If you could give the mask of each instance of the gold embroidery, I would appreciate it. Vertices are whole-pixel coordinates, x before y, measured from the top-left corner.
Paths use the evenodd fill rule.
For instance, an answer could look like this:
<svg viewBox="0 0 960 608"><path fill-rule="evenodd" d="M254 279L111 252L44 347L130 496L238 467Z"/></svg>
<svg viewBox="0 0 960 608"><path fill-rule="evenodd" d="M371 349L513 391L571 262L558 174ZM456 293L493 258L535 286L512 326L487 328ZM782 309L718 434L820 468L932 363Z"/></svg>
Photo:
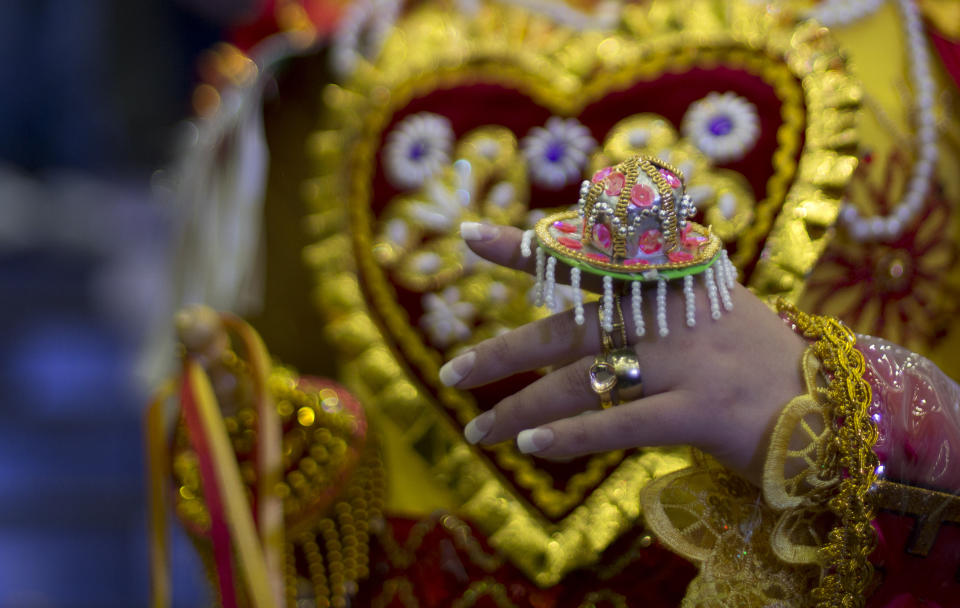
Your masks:
<svg viewBox="0 0 960 608"><path fill-rule="evenodd" d="M871 401L871 388L863 378L865 364L862 354L856 350L854 334L840 322L830 318L806 315L782 300L777 307L787 315L803 335L816 341L811 348L831 378L826 389L829 399L828 419L833 423L833 435L820 456L820 479L837 478L836 491L827 504L839 522L830 532L820 548L820 557L825 567L825 574L813 594L818 606L863 605L864 593L872 578L873 570L869 556L876 542L875 532L871 524L874 508L871 489L876 481L877 455L872 451L879 435L876 426L866 411Z"/></svg>

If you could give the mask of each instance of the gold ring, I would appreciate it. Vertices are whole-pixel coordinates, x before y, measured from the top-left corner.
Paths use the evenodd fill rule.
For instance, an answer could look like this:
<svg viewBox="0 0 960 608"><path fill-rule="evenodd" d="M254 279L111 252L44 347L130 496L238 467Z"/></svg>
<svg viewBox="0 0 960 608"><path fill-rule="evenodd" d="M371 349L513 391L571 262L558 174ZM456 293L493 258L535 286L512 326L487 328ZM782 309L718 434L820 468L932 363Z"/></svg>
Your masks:
<svg viewBox="0 0 960 608"><path fill-rule="evenodd" d="M614 375L616 379L615 390L617 402L630 401L643 397L643 384L641 372L636 352L631 346L610 352L607 361L612 365Z"/></svg>
<svg viewBox="0 0 960 608"><path fill-rule="evenodd" d="M620 403L615 400L614 392L618 381L614 365L601 354L594 361L590 368L589 375L591 388L600 398L600 404L602 409L607 409Z"/></svg>
<svg viewBox="0 0 960 608"><path fill-rule="evenodd" d="M643 395L642 377L636 352L627 342L624 320L619 297L614 299L613 322L613 332L607 332L603 326L604 312L602 306L598 307L598 317L601 335L602 352L594 360L589 373L591 389L600 397L601 407L606 409L626 401L638 399Z"/></svg>

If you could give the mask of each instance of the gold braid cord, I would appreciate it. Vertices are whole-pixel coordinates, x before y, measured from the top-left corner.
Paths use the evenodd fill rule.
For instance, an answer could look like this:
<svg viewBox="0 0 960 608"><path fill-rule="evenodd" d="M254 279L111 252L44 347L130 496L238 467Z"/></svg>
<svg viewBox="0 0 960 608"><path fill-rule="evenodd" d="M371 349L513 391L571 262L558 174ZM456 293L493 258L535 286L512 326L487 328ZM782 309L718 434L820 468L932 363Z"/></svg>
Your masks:
<svg viewBox="0 0 960 608"><path fill-rule="evenodd" d="M871 400L869 385L863 380L864 362L851 331L834 319L803 314L782 300L777 307L811 343L801 363L808 392L788 402L776 423L765 465L762 492L707 456L697 455L693 466L654 481L642 493L643 510L650 528L674 551L695 563L701 570L687 590L684 607L758 607L772 605L791 607L862 606L874 573L868 557L875 545L871 488L876 480L877 459L872 450L878 436L866 410Z"/></svg>

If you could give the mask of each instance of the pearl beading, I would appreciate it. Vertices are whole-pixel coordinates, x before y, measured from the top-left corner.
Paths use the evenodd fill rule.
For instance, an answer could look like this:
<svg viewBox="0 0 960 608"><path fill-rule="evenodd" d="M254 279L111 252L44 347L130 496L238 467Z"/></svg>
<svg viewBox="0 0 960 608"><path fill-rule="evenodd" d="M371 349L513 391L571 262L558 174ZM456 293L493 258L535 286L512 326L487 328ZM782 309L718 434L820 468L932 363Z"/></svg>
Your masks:
<svg viewBox="0 0 960 608"><path fill-rule="evenodd" d="M704 270L704 276L711 313L711 317L715 320L719 319L721 315L719 298L717 285L716 284L714 270L712 266Z"/></svg>
<svg viewBox="0 0 960 608"><path fill-rule="evenodd" d="M934 95L936 86L933 80L930 57L919 11L914 0L897 0L906 29L915 97L915 116L918 124L914 143L917 156L904 197L893 206L890 215L884 216L862 217L856 207L849 203L844 204L840 218L852 238L859 242L891 241L900 237L905 229L918 215L929 192L938 156L937 149L936 123L934 113Z"/></svg>
<svg viewBox="0 0 960 608"><path fill-rule="evenodd" d="M716 265L716 280L722 305L724 309L728 311L732 310L733 305L729 289L729 280L727 276L729 269L727 264L722 257Z"/></svg>
<svg viewBox="0 0 960 608"><path fill-rule="evenodd" d="M631 285L632 309L632 313L636 336L641 337L645 336L645 325L642 312L642 283L635 281Z"/></svg>
<svg viewBox="0 0 960 608"><path fill-rule="evenodd" d="M722 316L722 310L733 310L733 304L730 291L736 283L737 271L724 250L719 260L703 272L704 282L708 297L712 319L717 320ZM556 272L557 258L547 254L547 250L538 246L536 252L536 283L534 289L535 306L545 305L553 311L557 304L556 285ZM602 298L600 307L601 327L608 333L613 331L614 303L614 277L602 276ZM669 335L667 316L667 280L660 277L657 281L655 312L658 334L662 337ZM642 309L642 281L632 281L631 286L631 302L635 336L642 337L647 334ZM583 295L581 288L582 272L580 268L570 267L570 284L573 291L572 298L576 325L583 325L585 321ZM686 325L691 328L696 326L696 304L694 275L685 275L683 279L684 308Z"/></svg>
<svg viewBox="0 0 960 608"><path fill-rule="evenodd" d="M613 278L610 276L603 276L603 330L609 333L613 331Z"/></svg>
<svg viewBox="0 0 960 608"><path fill-rule="evenodd" d="M556 258L549 256L546 261L545 293L544 296L545 305L551 310L553 310L555 305L555 289L556 283L555 278Z"/></svg>
<svg viewBox="0 0 960 608"><path fill-rule="evenodd" d="M536 251L536 277L535 300L535 305L540 307L543 303L544 291L545 258L546 256L544 249L542 247L538 247Z"/></svg>
<svg viewBox="0 0 960 608"><path fill-rule="evenodd" d="M658 327L658 332L660 337L666 337L669 333L666 314L666 303L667 287L665 279L659 279L657 289L657 305L656 316Z"/></svg>
<svg viewBox="0 0 960 608"><path fill-rule="evenodd" d="M535 235L535 230L528 230L523 233L521 241L521 254L524 258L528 258L532 255L531 244L533 239Z"/></svg>
<svg viewBox="0 0 960 608"><path fill-rule="evenodd" d="M686 326L690 327L694 327L696 323L696 316L695 318L696 308L695 297L693 289L694 283L692 275L683 276L684 284L683 289L685 305Z"/></svg>
<svg viewBox="0 0 960 608"><path fill-rule="evenodd" d="M577 325L584 325L584 318L583 295L580 288L581 274L581 270L576 267L572 267L570 271L571 283L571 287L573 291L575 321Z"/></svg>
<svg viewBox="0 0 960 608"><path fill-rule="evenodd" d="M728 289L732 290L735 287L738 275L738 272L735 266L729 258L726 250L725 249L721 251L721 258L720 262L724 265L726 270L724 274Z"/></svg>

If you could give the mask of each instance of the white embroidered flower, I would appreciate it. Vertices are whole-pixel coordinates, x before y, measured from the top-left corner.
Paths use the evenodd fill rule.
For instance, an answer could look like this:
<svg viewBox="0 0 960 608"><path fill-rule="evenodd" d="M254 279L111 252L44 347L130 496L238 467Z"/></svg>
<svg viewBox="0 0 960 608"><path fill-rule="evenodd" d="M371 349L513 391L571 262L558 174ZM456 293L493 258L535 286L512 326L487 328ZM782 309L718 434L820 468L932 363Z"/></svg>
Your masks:
<svg viewBox="0 0 960 608"><path fill-rule="evenodd" d="M445 348L457 341L467 340L471 333L470 325L476 312L473 304L460 301L460 294L458 288L450 286L441 293L429 293L423 296L422 302L425 313L420 320L421 327L425 330L433 344L440 348Z"/></svg>
<svg viewBox="0 0 960 608"><path fill-rule="evenodd" d="M755 106L747 100L731 92L721 94L715 92L692 104L684 116L682 128L684 135L688 139L713 161L719 163L739 160L754 146L760 134L759 118Z"/></svg>
<svg viewBox="0 0 960 608"><path fill-rule="evenodd" d="M432 113L423 112L408 117L401 121L388 136L384 150L384 158L387 177L397 188L413 188L422 185L426 179L434 175L449 163L454 136L450 123L446 118Z"/></svg>
<svg viewBox="0 0 960 608"><path fill-rule="evenodd" d="M452 183L445 179L440 178L427 180L422 192L425 196L412 203L410 209L410 216L421 225L437 233L446 233L458 226L465 210L469 207L474 194L474 185L470 163L460 158L453 165L453 174Z"/></svg>
<svg viewBox="0 0 960 608"><path fill-rule="evenodd" d="M551 117L546 123L545 127L534 127L522 142L523 151L527 160L530 174L533 181L541 186L552 189L559 189L567 184L580 179L589 154L596 147L596 143L587 128L573 118L565 119Z"/></svg>

